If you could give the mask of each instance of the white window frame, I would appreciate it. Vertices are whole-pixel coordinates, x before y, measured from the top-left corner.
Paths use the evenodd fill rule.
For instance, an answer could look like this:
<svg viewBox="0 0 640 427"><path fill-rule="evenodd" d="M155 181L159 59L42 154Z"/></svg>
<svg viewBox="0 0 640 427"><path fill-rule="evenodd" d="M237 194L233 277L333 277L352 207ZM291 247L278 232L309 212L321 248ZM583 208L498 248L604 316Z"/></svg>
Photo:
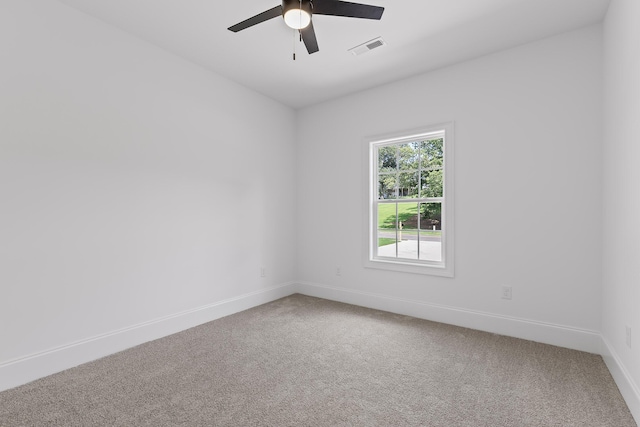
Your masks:
<svg viewBox="0 0 640 427"><path fill-rule="evenodd" d="M364 266L370 268L447 277L454 277L454 122L448 122L413 130L365 138L363 146L365 163L364 168L365 206L364 237L365 235ZM378 238L377 234L378 222L377 216L378 196L378 162L376 147L414 141L440 135L444 135L443 158L443 166L442 229L442 262L382 257L377 256ZM403 199L399 201L410 201L413 199Z"/></svg>

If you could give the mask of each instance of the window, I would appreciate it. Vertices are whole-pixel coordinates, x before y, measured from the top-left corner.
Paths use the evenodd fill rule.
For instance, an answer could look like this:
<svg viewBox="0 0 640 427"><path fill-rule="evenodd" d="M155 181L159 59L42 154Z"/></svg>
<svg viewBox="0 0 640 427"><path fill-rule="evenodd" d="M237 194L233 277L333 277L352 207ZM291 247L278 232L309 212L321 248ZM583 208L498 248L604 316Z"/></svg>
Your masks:
<svg viewBox="0 0 640 427"><path fill-rule="evenodd" d="M366 145L368 163L367 172L368 201L367 206L367 247L365 265L369 267L453 277L453 125L449 123L413 132L388 137L368 139Z"/></svg>

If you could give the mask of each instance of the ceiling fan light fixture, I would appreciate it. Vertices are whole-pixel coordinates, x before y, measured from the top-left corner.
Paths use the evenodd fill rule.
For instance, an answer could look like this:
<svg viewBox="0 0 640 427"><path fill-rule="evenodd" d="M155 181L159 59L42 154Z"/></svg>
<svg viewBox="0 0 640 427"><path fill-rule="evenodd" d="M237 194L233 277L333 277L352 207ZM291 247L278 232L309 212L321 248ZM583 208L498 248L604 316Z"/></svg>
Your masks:
<svg viewBox="0 0 640 427"><path fill-rule="evenodd" d="M380 20L384 11L384 7L370 5L339 0L281 0L281 4L274 7L229 27L228 30L235 33L272 19L281 16L288 26L298 31L301 40L310 55L319 51L318 43L314 28L313 15L326 15L375 20Z"/></svg>
<svg viewBox="0 0 640 427"><path fill-rule="evenodd" d="M305 11L301 11L298 9L292 9L284 13L284 19L286 24L290 27L294 29L302 29L306 27L310 24L311 20L311 16Z"/></svg>
<svg viewBox="0 0 640 427"><path fill-rule="evenodd" d="M301 0L283 0L283 17L286 24L293 29L302 29L307 27L311 21L311 9L309 1Z"/></svg>

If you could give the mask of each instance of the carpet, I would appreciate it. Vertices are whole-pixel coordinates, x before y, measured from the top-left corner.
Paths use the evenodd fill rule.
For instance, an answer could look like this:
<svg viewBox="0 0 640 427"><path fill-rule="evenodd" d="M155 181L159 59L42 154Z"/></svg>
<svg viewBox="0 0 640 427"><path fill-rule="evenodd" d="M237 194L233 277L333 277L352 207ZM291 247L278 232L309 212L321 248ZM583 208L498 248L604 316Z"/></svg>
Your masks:
<svg viewBox="0 0 640 427"><path fill-rule="evenodd" d="M154 341L0 393L0 426L417 426L602 426L623 427L636 425L601 356L296 294Z"/></svg>

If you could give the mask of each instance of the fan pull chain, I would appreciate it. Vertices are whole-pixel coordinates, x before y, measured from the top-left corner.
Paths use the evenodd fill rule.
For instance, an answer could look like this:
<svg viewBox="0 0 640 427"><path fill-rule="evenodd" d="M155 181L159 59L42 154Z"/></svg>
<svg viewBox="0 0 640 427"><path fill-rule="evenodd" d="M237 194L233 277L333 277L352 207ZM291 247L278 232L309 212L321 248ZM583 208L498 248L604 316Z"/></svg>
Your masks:
<svg viewBox="0 0 640 427"><path fill-rule="evenodd" d="M299 4L300 22L302 19L302 0L299 0ZM294 62L296 60L295 49L295 30L294 33L294 47L293 58ZM302 41L302 35L300 30L298 30L298 31L300 35L300 41Z"/></svg>

